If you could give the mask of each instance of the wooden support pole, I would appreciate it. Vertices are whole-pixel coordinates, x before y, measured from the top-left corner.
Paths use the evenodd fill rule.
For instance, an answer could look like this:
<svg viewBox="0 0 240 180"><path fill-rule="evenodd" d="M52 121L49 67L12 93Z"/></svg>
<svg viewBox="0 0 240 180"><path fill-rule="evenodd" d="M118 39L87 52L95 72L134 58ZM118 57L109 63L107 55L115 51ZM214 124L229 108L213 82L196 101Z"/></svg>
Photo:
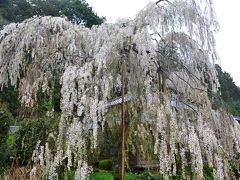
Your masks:
<svg viewBox="0 0 240 180"><path fill-rule="evenodd" d="M121 70L122 71L121 76L122 85L121 89L122 93L122 98L121 115L121 132L120 137L121 135L121 144L120 151L121 155L120 162L120 180L124 180L125 168L125 106L124 102L125 88L125 60L123 60Z"/></svg>

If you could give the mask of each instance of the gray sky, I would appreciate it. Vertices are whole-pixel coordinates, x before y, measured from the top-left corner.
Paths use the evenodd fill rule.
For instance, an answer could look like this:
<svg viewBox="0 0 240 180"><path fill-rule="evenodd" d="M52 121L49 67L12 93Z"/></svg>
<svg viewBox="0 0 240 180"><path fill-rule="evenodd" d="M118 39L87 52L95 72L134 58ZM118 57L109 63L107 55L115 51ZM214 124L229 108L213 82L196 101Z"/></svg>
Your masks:
<svg viewBox="0 0 240 180"><path fill-rule="evenodd" d="M240 43L240 9L239 11L240 4L240 0L228 0L227 2L222 0L213 0L217 16L221 27L220 32L216 35L217 43L217 48L220 59L220 64L224 71L230 73L233 79L238 86L240 86L240 59L238 53L240 51L238 43ZM140 11L150 0L90 0L86 0L89 4L99 16L105 16L109 23L115 22L118 18L134 18L138 11ZM151 1L155 2L157 0L151 0Z"/></svg>

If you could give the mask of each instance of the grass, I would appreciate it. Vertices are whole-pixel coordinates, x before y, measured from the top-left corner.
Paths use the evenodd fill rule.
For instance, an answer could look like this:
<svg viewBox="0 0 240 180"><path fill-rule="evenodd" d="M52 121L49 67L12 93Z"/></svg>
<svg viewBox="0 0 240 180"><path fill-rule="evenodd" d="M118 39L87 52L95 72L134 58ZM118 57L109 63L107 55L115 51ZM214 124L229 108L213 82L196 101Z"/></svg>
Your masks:
<svg viewBox="0 0 240 180"><path fill-rule="evenodd" d="M90 176L90 180L114 180L112 173L108 172L97 172L95 173L94 173Z"/></svg>
<svg viewBox="0 0 240 180"><path fill-rule="evenodd" d="M90 180L114 180L114 178L111 172L108 172L104 171L102 172L98 172L94 173L90 176ZM134 174L130 173L126 173L125 176L125 178L123 179L128 180L135 180L135 178Z"/></svg>

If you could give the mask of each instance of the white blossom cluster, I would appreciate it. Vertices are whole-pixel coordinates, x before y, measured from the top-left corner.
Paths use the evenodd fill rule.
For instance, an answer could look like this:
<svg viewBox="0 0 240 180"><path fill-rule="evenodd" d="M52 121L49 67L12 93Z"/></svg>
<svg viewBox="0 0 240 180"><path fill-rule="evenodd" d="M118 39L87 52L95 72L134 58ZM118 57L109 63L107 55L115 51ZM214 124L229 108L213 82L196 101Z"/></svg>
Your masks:
<svg viewBox="0 0 240 180"><path fill-rule="evenodd" d="M158 4L150 3L138 14L134 20L122 20L114 24L105 24L88 29L71 23L62 18L54 17L36 17L17 24L11 24L5 27L0 33L0 88L7 86L9 82L16 87L19 87L19 95L22 106L33 107L37 102L37 94L39 90L50 94L51 89L47 84L57 73L61 78L61 115L56 143L56 152L51 152L48 142L44 145L39 141L33 154L32 158L34 165L30 175L32 179L36 176L37 172L41 170L47 179L57 179L58 175L56 171L58 167L64 164L69 171L73 167L77 168L75 179L88 179L92 169L87 160L87 141L91 140L91 149L97 148L97 136L99 127L104 125L108 102L111 100L114 89L121 89L121 64L126 63L126 92L141 109L145 121L151 122L155 141L154 152L158 156L160 173L167 179L172 175L177 175L177 162L182 164L183 177L188 179L185 168L190 162L195 179L202 179L204 163L216 168L213 173L216 179L225 179L229 177L229 169L227 161L233 159L235 154L240 152L240 126L229 117L223 109L213 110L212 105L213 98L208 97L208 92L217 93L219 86L214 67L217 56L215 50L214 31L218 29L218 25L215 19L211 0L176 0L174 1L163 1ZM136 130L141 137L148 133L146 128L139 125ZM180 107L170 105L173 98L183 106ZM181 158L181 162L177 158L178 154Z"/></svg>

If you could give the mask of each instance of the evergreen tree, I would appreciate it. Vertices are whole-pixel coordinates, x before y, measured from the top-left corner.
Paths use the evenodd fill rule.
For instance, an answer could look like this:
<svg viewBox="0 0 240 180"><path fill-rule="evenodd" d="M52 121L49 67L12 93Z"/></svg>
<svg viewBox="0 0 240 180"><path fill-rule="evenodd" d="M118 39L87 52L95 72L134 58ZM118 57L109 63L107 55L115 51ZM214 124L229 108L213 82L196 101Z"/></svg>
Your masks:
<svg viewBox="0 0 240 180"><path fill-rule="evenodd" d="M93 25L99 25L104 21L104 17L100 17L96 14L85 0L30 0L32 1L24 0L0 0L0 8L1 12L0 17L0 27L7 22L19 22L31 17L35 15L46 16L65 16L74 23L86 25L84 26L89 27ZM1 17L5 20L1 22Z"/></svg>
<svg viewBox="0 0 240 180"><path fill-rule="evenodd" d="M224 103L226 107L229 112L230 113L235 116L240 116L240 89L235 83L229 73L225 72L223 72L221 67L218 65L215 66L215 67L218 74L218 80L219 78L221 96L224 101Z"/></svg>

